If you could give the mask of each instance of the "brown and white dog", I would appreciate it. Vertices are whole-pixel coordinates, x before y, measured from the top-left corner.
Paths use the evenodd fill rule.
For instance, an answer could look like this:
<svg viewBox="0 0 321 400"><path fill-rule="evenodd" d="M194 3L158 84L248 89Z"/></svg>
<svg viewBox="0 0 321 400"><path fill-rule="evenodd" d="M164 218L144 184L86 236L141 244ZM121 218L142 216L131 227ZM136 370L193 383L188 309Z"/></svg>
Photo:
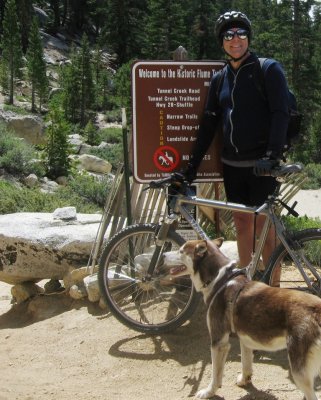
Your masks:
<svg viewBox="0 0 321 400"><path fill-rule="evenodd" d="M237 384L242 387L251 381L252 372L253 350L274 351L287 348L291 371L295 384L304 394L306 400L318 400L314 391L314 379L321 371L321 300L315 296L295 290L270 287L262 283L249 280L244 271L235 268L235 263L230 261L219 249L223 239L217 239L213 241L195 240L186 242L178 251L169 252L164 254L164 261L166 266L171 267L170 274L174 277L190 274L192 280L196 290L202 292L207 306L207 323L211 340L212 372L212 379L208 387L198 392L196 398L211 398L222 384L223 370L230 346L229 337L233 331L239 337L241 350L242 372L238 377Z"/></svg>

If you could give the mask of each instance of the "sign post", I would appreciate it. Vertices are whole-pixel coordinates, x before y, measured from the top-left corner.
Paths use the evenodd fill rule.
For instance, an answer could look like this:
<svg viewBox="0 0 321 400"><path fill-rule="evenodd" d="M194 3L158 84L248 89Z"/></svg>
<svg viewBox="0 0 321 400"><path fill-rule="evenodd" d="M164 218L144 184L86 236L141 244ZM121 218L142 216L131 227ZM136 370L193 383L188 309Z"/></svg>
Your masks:
<svg viewBox="0 0 321 400"><path fill-rule="evenodd" d="M132 67L133 121L133 160L134 166L133 171L134 179L140 183L147 183L153 180L162 178L173 172L182 169L188 162L195 142L201 116L204 108L210 81L213 74L224 66L224 62L214 61L136 61ZM210 182L222 180L218 166L219 162L218 147L214 142L205 156L198 171L197 182Z"/></svg>

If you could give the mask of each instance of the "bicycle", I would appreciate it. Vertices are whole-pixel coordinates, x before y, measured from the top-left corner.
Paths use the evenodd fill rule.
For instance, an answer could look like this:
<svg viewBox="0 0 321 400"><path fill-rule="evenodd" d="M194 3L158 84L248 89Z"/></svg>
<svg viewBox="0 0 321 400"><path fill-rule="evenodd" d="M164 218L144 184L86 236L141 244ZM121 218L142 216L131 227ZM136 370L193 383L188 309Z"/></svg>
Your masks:
<svg viewBox="0 0 321 400"><path fill-rule="evenodd" d="M157 334L168 332L178 328L191 317L197 306L199 299L188 276L175 279L171 279L168 269L162 262L162 253L179 247L186 241L176 231L178 221L182 216L197 234L199 238L208 239L207 235L191 215L189 206L206 206L221 210L238 211L266 216L265 224L253 250L252 261L247 268L249 277L271 284L275 270L281 263L282 269L280 286L308 291L320 297L321 293L321 229L313 228L290 233L286 228L279 212L280 206L287 209L288 213L297 216L294 207L290 207L280 199L280 185L293 175L301 173L303 166L296 164L279 166L270 173L280 182L273 195L268 198L264 204L257 208L218 200L211 200L189 195L188 185L179 173L174 173L166 178L151 182L148 187L161 190L170 189L166 195L168 205L173 212L164 215L158 224L139 224L130 226L122 230L109 240L102 253L99 264L98 279L101 293L111 312L118 320L130 328L144 333ZM279 243L272 254L264 271L260 271L260 259L268 231L273 224Z"/></svg>

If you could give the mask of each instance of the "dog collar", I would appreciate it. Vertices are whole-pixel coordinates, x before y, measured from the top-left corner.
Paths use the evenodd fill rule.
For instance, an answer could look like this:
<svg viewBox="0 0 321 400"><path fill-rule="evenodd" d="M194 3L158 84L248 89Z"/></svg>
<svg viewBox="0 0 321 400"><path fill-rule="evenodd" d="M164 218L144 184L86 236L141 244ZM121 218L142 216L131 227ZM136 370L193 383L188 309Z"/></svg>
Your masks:
<svg viewBox="0 0 321 400"><path fill-rule="evenodd" d="M236 263L235 261L231 261L231 262L222 268L223 270L224 268L227 272L232 266L233 268L231 272L233 273L231 274L229 274L226 278L226 282L223 280L222 284L223 286L225 282L226 283L231 279L232 279L237 276L243 274L245 274L245 269L234 268L236 267ZM208 287L212 282L212 280L209 280L203 284L202 289ZM216 284L220 283L222 278L214 285L215 288Z"/></svg>
<svg viewBox="0 0 321 400"><path fill-rule="evenodd" d="M247 272L246 268L241 269L237 268L235 268L236 264L235 262L232 262L226 266L226 271L230 270L228 274L224 275L223 276L220 280L215 283L212 289L213 296L209 299L206 299L206 303L208 304L213 301L216 297L226 286L229 281L237 277L242 275L247 276ZM204 283L204 284L202 288L206 289L212 281Z"/></svg>

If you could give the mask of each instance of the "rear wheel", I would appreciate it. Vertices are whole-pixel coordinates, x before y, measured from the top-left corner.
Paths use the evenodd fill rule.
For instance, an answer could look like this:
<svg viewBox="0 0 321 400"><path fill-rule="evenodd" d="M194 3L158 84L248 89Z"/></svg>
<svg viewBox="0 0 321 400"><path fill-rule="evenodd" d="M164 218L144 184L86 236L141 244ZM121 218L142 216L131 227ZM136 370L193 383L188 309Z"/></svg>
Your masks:
<svg viewBox="0 0 321 400"><path fill-rule="evenodd" d="M309 288L298 268L295 265L284 246L281 244L276 248L271 257L263 280L270 285L279 285L283 288L292 288L307 291L317 295L321 297L321 229L308 229L294 233L290 240L293 244L292 246L301 259L302 265L307 276L312 285L313 290ZM278 267L281 264L281 277L276 280Z"/></svg>
<svg viewBox="0 0 321 400"><path fill-rule="evenodd" d="M166 251L177 249L184 243L184 239L176 233L170 231L167 239L159 249L155 242L155 235L160 226L152 224L132 225L122 230L109 241L104 249L100 260L98 277L101 293L114 316L121 322L130 328L141 332L153 334L163 333L176 329L189 319L198 304L199 296L195 291L189 276L171 279L168 268L162 264L162 254ZM153 276L148 276L147 271L154 252L160 250Z"/></svg>

